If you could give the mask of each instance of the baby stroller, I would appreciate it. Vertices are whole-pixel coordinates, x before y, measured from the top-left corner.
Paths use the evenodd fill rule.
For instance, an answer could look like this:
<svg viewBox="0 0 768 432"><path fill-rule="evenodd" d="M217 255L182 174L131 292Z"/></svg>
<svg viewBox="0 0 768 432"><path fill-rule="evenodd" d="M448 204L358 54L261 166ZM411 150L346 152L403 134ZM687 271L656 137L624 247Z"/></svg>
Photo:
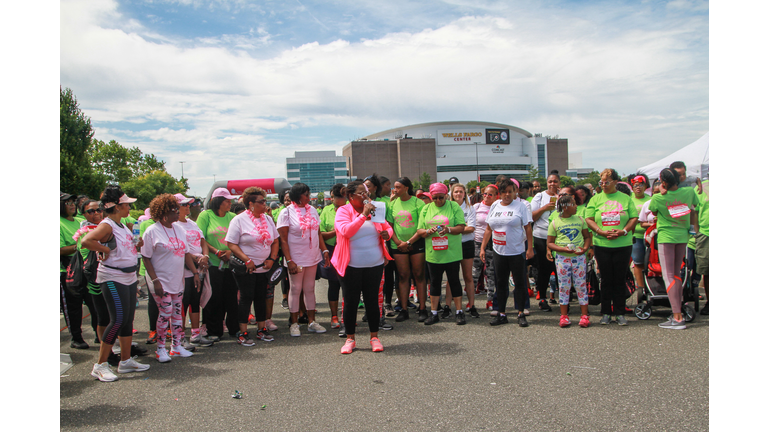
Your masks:
<svg viewBox="0 0 768 432"><path fill-rule="evenodd" d="M646 286L638 297L638 303L634 310L636 317L644 321L651 317L653 307L658 306L671 307L662 275L657 242L656 223L646 230L644 240L646 245L645 266L643 273ZM693 301L698 303L698 293L696 287L692 287L690 281L690 272L684 259L681 269L681 277L683 288L683 302L681 311L686 322L691 322L695 319L696 313L693 308L687 302Z"/></svg>

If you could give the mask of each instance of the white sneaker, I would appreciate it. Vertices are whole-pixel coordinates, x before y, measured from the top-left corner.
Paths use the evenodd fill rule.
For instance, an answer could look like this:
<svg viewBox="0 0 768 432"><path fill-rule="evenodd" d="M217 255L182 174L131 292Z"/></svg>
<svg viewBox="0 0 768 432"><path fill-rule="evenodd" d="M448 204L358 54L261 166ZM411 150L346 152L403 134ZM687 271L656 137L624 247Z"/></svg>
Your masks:
<svg viewBox="0 0 768 432"><path fill-rule="evenodd" d="M172 347L171 351L170 352L170 356L175 357L190 357L194 354L183 347L183 346L179 345L179 346Z"/></svg>
<svg viewBox="0 0 768 432"><path fill-rule="evenodd" d="M198 336L192 338L190 341L192 345L205 346L209 346L213 345L214 342L208 339L201 334L198 334Z"/></svg>
<svg viewBox="0 0 768 432"><path fill-rule="evenodd" d="M267 319L265 323L267 328L270 332L278 330L278 326L274 324L274 323L271 319Z"/></svg>
<svg viewBox="0 0 768 432"><path fill-rule="evenodd" d="M140 363L135 360L136 357L132 357L127 360L120 362L118 366L117 372L122 373L139 372L148 370L150 367L150 365Z"/></svg>
<svg viewBox="0 0 768 432"><path fill-rule="evenodd" d="M111 369L110 365L106 362L100 364L95 364L91 373L91 376L98 379L103 382L111 382L117 380L118 378Z"/></svg>
<svg viewBox="0 0 768 432"><path fill-rule="evenodd" d="M293 323L290 327L290 335L294 337L297 337L301 335L300 332L299 324L297 323Z"/></svg>
<svg viewBox="0 0 768 432"><path fill-rule="evenodd" d="M325 333L327 330L322 326L317 323L318 322L312 321L308 326L308 331L310 332L321 333Z"/></svg>
<svg viewBox="0 0 768 432"><path fill-rule="evenodd" d="M156 352L156 358L159 362L163 363L172 361L171 360L171 358L168 353L166 348L162 347L164 348L158 348Z"/></svg>

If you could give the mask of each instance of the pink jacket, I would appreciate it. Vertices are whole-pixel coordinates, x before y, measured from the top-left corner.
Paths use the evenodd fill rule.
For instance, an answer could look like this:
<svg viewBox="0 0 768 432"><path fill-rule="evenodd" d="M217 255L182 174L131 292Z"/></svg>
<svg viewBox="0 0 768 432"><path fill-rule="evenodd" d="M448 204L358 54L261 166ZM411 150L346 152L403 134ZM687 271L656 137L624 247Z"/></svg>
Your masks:
<svg viewBox="0 0 768 432"><path fill-rule="evenodd" d="M351 204L346 204L337 210L335 221L335 227L337 242L331 262L336 269L339 275L343 277L350 260L350 238L354 236L366 220L366 218L355 211ZM387 231L391 237L393 233L392 227L388 224L374 223L378 232ZM385 240L380 238L380 245L382 249L384 257L388 260L392 260Z"/></svg>

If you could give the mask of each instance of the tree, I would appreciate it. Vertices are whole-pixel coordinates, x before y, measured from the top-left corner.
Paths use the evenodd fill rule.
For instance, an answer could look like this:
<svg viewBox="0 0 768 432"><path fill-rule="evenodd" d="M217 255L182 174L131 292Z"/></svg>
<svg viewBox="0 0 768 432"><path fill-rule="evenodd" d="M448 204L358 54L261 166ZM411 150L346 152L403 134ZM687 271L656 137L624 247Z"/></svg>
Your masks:
<svg viewBox="0 0 768 432"><path fill-rule="evenodd" d="M525 176L525 181L532 182L539 179L539 173L537 168L530 164L528 173L526 177Z"/></svg>
<svg viewBox="0 0 768 432"><path fill-rule="evenodd" d="M154 154L144 155L138 147L127 148L112 140L108 143L98 140L93 140L92 151L90 157L92 165L96 171L104 174L109 182L119 184L123 184L132 178L142 176L157 170L165 171L165 162L157 160Z"/></svg>
<svg viewBox="0 0 768 432"><path fill-rule="evenodd" d="M128 195L137 199L133 207L137 209L142 209L146 208L152 199L161 194L168 193L173 194L186 192L188 188L184 181L176 179L166 172L162 170L157 170L139 177L132 178L121 185L124 192Z"/></svg>
<svg viewBox="0 0 768 432"><path fill-rule="evenodd" d="M576 184L577 186L584 185L588 183L592 184L594 188L597 188L598 184L600 180L600 175L598 171L592 171L587 177L583 179L578 181Z"/></svg>
<svg viewBox="0 0 768 432"><path fill-rule="evenodd" d="M322 192L318 192L316 198L318 206L319 205L323 205L324 203L324 199L325 197L324 192L320 191Z"/></svg>
<svg viewBox="0 0 768 432"><path fill-rule="evenodd" d="M472 195L476 190L478 183L476 180L473 180L467 183L468 195ZM490 183L486 181L482 181L479 185L480 185L481 194Z"/></svg>
<svg viewBox="0 0 768 432"><path fill-rule="evenodd" d="M60 191L75 194L85 194L95 198L103 191L106 179L93 170L88 159L88 155L94 133L91 126L90 118L84 115L79 108L77 101L70 88L60 89Z"/></svg>
<svg viewBox="0 0 768 432"><path fill-rule="evenodd" d="M560 183L561 187L570 186L574 186L574 183L571 177L565 175L561 175L563 176L560 176Z"/></svg>
<svg viewBox="0 0 768 432"><path fill-rule="evenodd" d="M426 191L428 191L429 187L432 183L431 177L428 172L423 172L419 177L417 181L413 183L414 189L414 190L418 189L422 189Z"/></svg>

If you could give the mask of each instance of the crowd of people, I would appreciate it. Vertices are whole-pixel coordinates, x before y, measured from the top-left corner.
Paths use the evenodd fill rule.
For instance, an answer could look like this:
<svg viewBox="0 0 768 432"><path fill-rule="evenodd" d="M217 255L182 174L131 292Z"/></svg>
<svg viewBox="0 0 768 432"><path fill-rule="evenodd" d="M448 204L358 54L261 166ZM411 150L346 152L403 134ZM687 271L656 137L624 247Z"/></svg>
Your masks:
<svg viewBox="0 0 768 432"><path fill-rule="evenodd" d="M357 348L356 329L359 307L364 309L362 321L368 323L370 349L376 353L385 350L378 332L394 328L385 318L401 322L411 319L412 308L418 321L430 326L451 318L458 326L480 317L474 296L485 293L492 327L508 324L507 305L511 294L519 327L528 327L532 295L543 312L559 306L561 328L570 326L570 301L579 302L578 326L586 328L592 323L589 313L588 265L599 274L601 325L628 325L626 274L632 274L639 291L643 292L647 235L654 235L672 314L659 328L686 329L680 271L684 258L697 279L702 276L708 301L708 198L699 180L692 186L682 162L674 162L651 187L645 174L630 175L624 183L614 169L604 169L598 186L561 186L557 171L550 172L545 185L499 176L495 183L475 192L451 177L449 184L433 183L428 190L415 189L409 177L390 179L376 174L332 187L330 205L319 209L311 205L309 186L296 182L283 198L281 206L268 204L265 190L250 186L237 198L223 188L214 191L206 209L191 219L194 200L181 194L156 196L138 221L130 217L131 199L117 186L108 186L98 200L61 193L60 242L61 305L71 337L71 348L88 349L81 330L84 303L89 308L100 355L90 375L104 382L118 379L109 363L117 363L117 373L146 371L150 366L135 359L147 351L133 341L133 324L139 297L148 299L149 344L156 344L155 358L161 363L192 356L197 348L211 346L228 335L244 347L275 340L273 333L279 328L272 319L276 285L282 285L282 307L289 310L289 336L300 337L302 323L310 334L328 331L318 320L315 280L328 279L327 301L331 316L329 324L345 340L340 353L349 355ZM700 313L708 314L708 302Z"/></svg>

